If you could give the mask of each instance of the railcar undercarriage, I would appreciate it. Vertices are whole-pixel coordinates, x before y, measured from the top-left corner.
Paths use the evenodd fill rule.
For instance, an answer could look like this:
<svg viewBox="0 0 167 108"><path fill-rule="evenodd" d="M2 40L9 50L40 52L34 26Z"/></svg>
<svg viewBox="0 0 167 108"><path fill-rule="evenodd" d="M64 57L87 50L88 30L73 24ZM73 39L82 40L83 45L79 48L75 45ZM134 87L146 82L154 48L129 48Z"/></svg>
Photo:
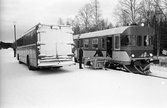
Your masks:
<svg viewBox="0 0 167 108"><path fill-rule="evenodd" d="M131 64L129 65L123 65L123 66L126 70L126 71L134 73L139 74L147 75L151 73L150 68L151 63L157 64L159 61L157 60L150 61L149 59L147 60L143 60L131 61Z"/></svg>
<svg viewBox="0 0 167 108"><path fill-rule="evenodd" d="M148 65L144 67L140 66L132 65L123 65L123 67L127 70L125 71L131 72L136 74L140 74L147 75L150 73L151 73L150 68L150 64L146 64Z"/></svg>

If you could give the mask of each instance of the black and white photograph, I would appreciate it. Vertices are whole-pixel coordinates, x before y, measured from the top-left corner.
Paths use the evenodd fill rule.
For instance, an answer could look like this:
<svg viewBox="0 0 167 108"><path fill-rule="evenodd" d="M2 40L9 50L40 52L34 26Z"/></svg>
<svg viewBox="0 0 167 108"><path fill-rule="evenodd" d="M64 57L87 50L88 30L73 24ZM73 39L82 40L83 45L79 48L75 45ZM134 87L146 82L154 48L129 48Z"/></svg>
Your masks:
<svg viewBox="0 0 167 108"><path fill-rule="evenodd" d="M0 3L0 108L167 108L167 0L1 0Z"/></svg>

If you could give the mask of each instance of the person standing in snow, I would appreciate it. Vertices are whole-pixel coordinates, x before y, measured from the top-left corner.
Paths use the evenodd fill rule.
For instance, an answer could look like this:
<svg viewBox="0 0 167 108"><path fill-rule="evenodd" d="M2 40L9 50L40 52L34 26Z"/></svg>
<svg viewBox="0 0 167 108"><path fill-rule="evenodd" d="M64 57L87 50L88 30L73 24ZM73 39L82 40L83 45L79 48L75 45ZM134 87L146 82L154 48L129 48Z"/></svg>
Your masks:
<svg viewBox="0 0 167 108"><path fill-rule="evenodd" d="M82 66L83 53L83 46L81 46L79 50L79 69L83 69Z"/></svg>

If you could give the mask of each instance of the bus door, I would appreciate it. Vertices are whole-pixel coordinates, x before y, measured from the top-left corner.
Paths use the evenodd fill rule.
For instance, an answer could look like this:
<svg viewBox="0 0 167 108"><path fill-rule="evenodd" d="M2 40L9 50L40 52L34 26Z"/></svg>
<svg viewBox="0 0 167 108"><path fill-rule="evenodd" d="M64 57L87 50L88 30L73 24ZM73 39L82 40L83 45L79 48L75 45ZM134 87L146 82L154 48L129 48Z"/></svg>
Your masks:
<svg viewBox="0 0 167 108"><path fill-rule="evenodd" d="M113 44L112 40L112 36L108 37L107 38L107 54L106 52L107 56L108 56L112 58L112 52L113 48L112 45L113 47L112 42Z"/></svg>

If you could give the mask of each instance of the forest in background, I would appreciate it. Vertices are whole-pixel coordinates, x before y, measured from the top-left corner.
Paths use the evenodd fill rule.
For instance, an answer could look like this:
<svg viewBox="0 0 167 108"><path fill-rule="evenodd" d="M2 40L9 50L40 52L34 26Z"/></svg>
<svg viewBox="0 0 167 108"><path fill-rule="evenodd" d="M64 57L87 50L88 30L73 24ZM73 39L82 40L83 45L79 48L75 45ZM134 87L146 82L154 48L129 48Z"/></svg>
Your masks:
<svg viewBox="0 0 167 108"><path fill-rule="evenodd" d="M109 29L115 27L125 26L133 24L140 26L143 24L147 27L151 27L155 29L154 44L154 54L159 56L159 54L162 54L162 50L167 50L167 0L118 0L118 3L113 12L112 14L111 12L111 17L115 18L115 24L114 26L112 22L109 22L107 18L103 18L102 11L100 7L100 3L99 0L91 0L91 2L84 5L79 10L77 15L73 18L68 18L65 23L63 22L62 18L59 18L58 23L59 24L64 24L71 25L75 34L79 34L96 31L107 29Z"/></svg>
<svg viewBox="0 0 167 108"><path fill-rule="evenodd" d="M8 43L0 41L0 49L5 49L12 48L12 43Z"/></svg>
<svg viewBox="0 0 167 108"><path fill-rule="evenodd" d="M100 8L100 4L99 0L90 0L90 3L85 4L79 9L77 14L72 18L67 18L65 22L64 22L62 18L60 17L57 23L57 24L62 25L71 25L74 32L74 35L79 34L108 29L116 27L125 26L133 24L140 26L143 22L144 26L151 27L155 29L154 44L154 54L158 56L162 54L162 50L167 50L167 0L118 0L118 3L113 12L112 14L111 12L111 17L115 18L115 20L114 24L107 19L109 18L104 18L102 14L102 9ZM1 42L0 44L0 48L6 48L11 47L13 46L9 43Z"/></svg>

